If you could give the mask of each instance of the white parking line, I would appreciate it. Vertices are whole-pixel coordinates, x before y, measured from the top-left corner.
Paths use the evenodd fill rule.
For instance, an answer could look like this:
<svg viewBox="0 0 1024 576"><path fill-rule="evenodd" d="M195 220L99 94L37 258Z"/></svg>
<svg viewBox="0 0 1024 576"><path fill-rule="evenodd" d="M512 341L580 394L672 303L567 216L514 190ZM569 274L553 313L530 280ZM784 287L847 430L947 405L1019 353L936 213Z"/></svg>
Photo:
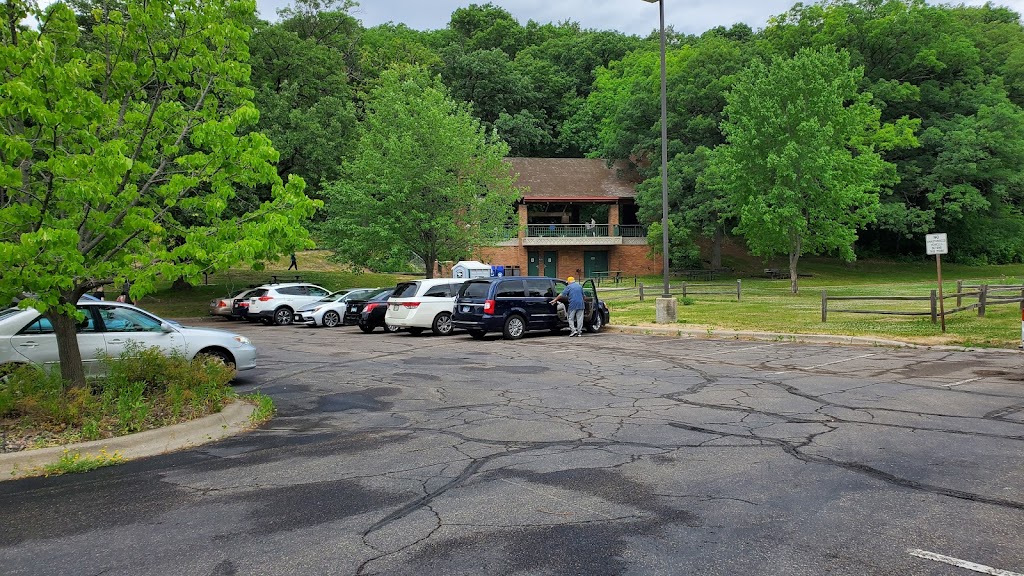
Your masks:
<svg viewBox="0 0 1024 576"><path fill-rule="evenodd" d="M982 377L974 377L976 378L972 378L956 382L949 384L943 385L943 387L951 387L975 381L982 379Z"/></svg>
<svg viewBox="0 0 1024 576"><path fill-rule="evenodd" d="M948 564L981 573L996 576L1024 576L1019 573L995 568L939 554L918 549L908 549L907 552L912 555L918 557Z"/></svg>
<svg viewBox="0 0 1024 576"><path fill-rule="evenodd" d="M730 349L708 354L701 355L701 357L712 356L737 352L747 351L772 346L772 344L768 344L766 345L754 346L745 348L737 349Z"/></svg>
<svg viewBox="0 0 1024 576"><path fill-rule="evenodd" d="M805 370L809 370L831 365L845 362L850 361L857 359L870 357L878 354L876 353L871 353L844 359L821 364L804 368Z"/></svg>

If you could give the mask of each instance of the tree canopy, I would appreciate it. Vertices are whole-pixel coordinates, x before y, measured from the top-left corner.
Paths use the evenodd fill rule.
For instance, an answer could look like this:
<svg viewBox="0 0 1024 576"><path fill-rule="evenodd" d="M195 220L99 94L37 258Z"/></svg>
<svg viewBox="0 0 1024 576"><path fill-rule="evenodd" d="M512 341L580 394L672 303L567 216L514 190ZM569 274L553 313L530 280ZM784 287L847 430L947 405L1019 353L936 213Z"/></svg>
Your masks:
<svg viewBox="0 0 1024 576"><path fill-rule="evenodd" d="M849 67L849 55L830 46L819 49L802 49L793 58L776 57L770 66L758 59L742 72L726 96L725 119L722 126L727 140L712 155L712 166L705 175L711 185L724 190L738 219L737 231L743 234L752 252L759 255L788 254L792 291L798 291L797 263L801 255L833 252L847 260L853 259L858 230L875 218L881 187L896 183L895 167L882 159L878 151L917 143L912 134L917 123L904 119L894 125L880 126L880 111L870 105L871 94L857 91L863 69Z"/></svg>
<svg viewBox="0 0 1024 576"><path fill-rule="evenodd" d="M0 298L7 300L21 291L30 294L21 304L40 308L55 326L63 378L78 385L85 384L75 332L75 302L88 290L114 282L131 281L133 297L150 292L160 278L192 278L242 261L255 262L304 245L308 237L303 225L317 207L304 193L301 178L282 182L273 165L278 156L266 135L250 131L260 115L250 99L247 40L255 4L247 0L214 0L200 4L176 0L96 6L89 13L94 26L81 32L71 8L59 2L42 11L20 0L9 1L0 38L0 255ZM268 184L272 196L264 203L233 207L239 190ZM22 23L31 14L39 26L33 29Z"/></svg>
<svg viewBox="0 0 1024 576"><path fill-rule="evenodd" d="M346 261L379 269L409 260L412 254L423 263L426 276L432 278L437 260L456 260L470 255L474 247L501 236L512 217L513 204L518 198L510 165L502 159L508 154L508 146L488 133L465 105L455 102L439 79L416 67L385 71L365 102L366 115L351 158L342 167L342 178L326 187L326 219L320 230L324 243Z"/></svg>

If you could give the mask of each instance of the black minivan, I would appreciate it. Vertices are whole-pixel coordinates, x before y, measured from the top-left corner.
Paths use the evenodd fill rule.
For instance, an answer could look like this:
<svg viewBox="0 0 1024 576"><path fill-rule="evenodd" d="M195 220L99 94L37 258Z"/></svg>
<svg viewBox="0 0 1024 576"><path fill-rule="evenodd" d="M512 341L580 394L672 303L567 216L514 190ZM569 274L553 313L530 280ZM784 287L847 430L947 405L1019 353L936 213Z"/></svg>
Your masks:
<svg viewBox="0 0 1024 576"><path fill-rule="evenodd" d="M556 306L549 303L566 287L566 281L547 277L514 277L479 278L471 279L463 283L455 300L452 320L455 328L465 329L473 338L480 339L488 332L502 332L506 339L519 339L529 330L546 330L558 332L567 327L569 322L559 317ZM609 311L604 302L598 299L594 280L586 280L582 282L585 298L584 327L588 332L598 332L609 320Z"/></svg>

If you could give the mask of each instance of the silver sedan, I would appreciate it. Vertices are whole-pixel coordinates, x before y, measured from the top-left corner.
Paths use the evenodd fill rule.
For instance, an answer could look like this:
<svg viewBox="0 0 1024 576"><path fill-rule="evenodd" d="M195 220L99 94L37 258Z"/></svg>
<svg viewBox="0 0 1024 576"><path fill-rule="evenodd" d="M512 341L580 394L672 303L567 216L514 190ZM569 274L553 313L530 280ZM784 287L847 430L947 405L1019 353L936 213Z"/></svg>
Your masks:
<svg viewBox="0 0 1024 576"><path fill-rule="evenodd" d="M168 354L176 351L190 361L200 354L215 357L239 371L256 367L256 349L245 336L217 329L187 327L165 320L132 305L116 302L83 300L76 304L85 317L78 322L78 341L86 373L91 375L102 373L101 358L105 355L116 358L132 343L145 348L157 347ZM13 365L30 363L45 366L58 365L59 359L55 335L51 323L36 310L11 308L0 311L0 371Z"/></svg>

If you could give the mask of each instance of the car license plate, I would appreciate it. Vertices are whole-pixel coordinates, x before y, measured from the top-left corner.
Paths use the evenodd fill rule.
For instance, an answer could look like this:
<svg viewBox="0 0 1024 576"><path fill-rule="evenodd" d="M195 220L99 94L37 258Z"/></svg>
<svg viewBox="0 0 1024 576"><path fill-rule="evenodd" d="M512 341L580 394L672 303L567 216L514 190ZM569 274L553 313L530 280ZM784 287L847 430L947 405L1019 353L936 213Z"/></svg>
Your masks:
<svg viewBox="0 0 1024 576"><path fill-rule="evenodd" d="M461 309L462 312L466 313L470 312L470 306L462 306Z"/></svg>
<svg viewBox="0 0 1024 576"><path fill-rule="evenodd" d="M397 311L400 307L400 305L398 304L392 304L391 307L392 310Z"/></svg>

